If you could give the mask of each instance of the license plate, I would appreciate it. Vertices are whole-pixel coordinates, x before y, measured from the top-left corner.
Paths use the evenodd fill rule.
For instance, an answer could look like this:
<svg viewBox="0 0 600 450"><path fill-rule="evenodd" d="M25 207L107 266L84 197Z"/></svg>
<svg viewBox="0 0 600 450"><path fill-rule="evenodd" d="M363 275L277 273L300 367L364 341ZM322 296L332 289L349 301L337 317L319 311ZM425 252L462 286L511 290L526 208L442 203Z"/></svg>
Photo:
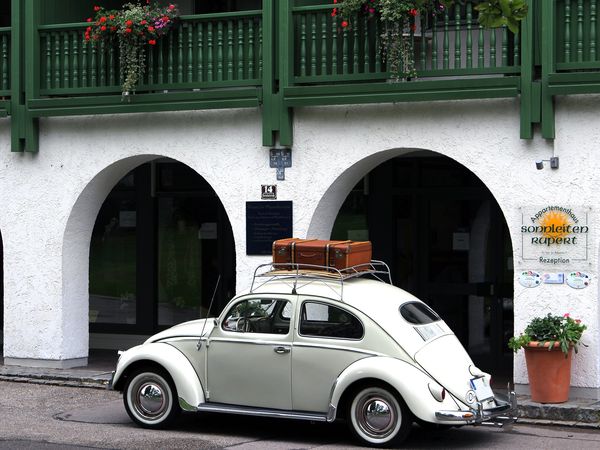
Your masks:
<svg viewBox="0 0 600 450"><path fill-rule="evenodd" d="M484 377L479 377L477 378L473 378L470 382L473 390L475 391L478 401L482 401L490 399L494 397L494 394L489 384Z"/></svg>

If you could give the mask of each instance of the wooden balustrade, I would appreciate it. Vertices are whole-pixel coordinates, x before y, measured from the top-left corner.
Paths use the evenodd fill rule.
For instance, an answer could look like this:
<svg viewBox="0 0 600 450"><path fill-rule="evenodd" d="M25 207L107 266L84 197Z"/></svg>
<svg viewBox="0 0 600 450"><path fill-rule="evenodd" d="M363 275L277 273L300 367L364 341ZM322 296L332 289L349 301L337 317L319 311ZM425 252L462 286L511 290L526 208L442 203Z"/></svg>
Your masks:
<svg viewBox="0 0 600 450"><path fill-rule="evenodd" d="M0 28L0 97L6 97L10 95L10 73L11 47L10 36L11 29L7 27L8 28Z"/></svg>
<svg viewBox="0 0 600 450"><path fill-rule="evenodd" d="M350 17L348 28L341 28L341 17L331 15L332 4L293 8L294 46L294 82L301 84L385 79L390 77L385 60L385 53L380 46L381 37L396 31L404 31L405 37L410 38L408 30L386 30L379 21L362 16ZM426 17L417 17L416 30L412 39L415 65L420 78L429 77L518 73L520 64L519 36L511 33L506 27L488 30L481 27L478 22L478 14L474 7L476 0L468 0L464 2L457 2L443 13Z"/></svg>
<svg viewBox="0 0 600 450"><path fill-rule="evenodd" d="M587 69L600 69L600 54L597 40L600 33L598 14L599 0L555 0L555 23L551 25L554 27L556 69L560 71Z"/></svg>
<svg viewBox="0 0 600 450"><path fill-rule="evenodd" d="M152 45L146 45L146 68L143 80L139 83L138 92L260 85L262 76L259 58L262 32L262 11L247 11L242 12L207 15L184 16L169 34ZM119 61L119 47L116 39L112 42L86 42L83 37L88 23L40 26L40 95L64 95L86 93L118 92L125 75Z"/></svg>

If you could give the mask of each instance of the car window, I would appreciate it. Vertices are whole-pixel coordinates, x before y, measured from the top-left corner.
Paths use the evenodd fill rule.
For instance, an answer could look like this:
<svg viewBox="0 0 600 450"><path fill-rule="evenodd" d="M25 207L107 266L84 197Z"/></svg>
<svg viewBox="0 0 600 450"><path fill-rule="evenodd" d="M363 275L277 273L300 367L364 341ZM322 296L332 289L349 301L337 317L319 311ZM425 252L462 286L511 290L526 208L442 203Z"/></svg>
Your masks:
<svg viewBox="0 0 600 450"><path fill-rule="evenodd" d="M279 299L249 299L236 304L230 309L226 315L222 325L223 330L236 332L251 333L286 334L289 333L291 312L291 302Z"/></svg>
<svg viewBox="0 0 600 450"><path fill-rule="evenodd" d="M305 301L302 308L299 333L303 336L336 338L347 339L361 339L364 333L364 329L359 319L351 313L344 309L334 306L314 301Z"/></svg>
<svg viewBox="0 0 600 450"><path fill-rule="evenodd" d="M402 305L399 310L403 318L411 324L422 325L427 324L441 320L441 319L433 310L423 303L417 302L410 302Z"/></svg>

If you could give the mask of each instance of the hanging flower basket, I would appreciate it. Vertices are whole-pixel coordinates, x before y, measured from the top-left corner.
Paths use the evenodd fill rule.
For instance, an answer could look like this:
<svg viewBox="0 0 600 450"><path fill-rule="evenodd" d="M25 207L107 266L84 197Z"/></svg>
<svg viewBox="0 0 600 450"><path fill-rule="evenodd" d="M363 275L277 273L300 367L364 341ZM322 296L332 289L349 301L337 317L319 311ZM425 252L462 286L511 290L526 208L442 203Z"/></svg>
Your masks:
<svg viewBox="0 0 600 450"><path fill-rule="evenodd" d="M124 4L121 10L107 10L100 6L94 6L95 16L87 19L90 24L85 31L85 41L96 43L102 41L113 45L115 38L119 43L120 66L122 74L122 93L125 98L135 91L137 86L143 78L146 68L146 53L148 48L154 46L160 38L169 33L178 18L179 14L176 5L161 6L157 3L152 4L147 0L145 5L130 3Z"/></svg>
<svg viewBox="0 0 600 450"><path fill-rule="evenodd" d="M456 2L461 0L333 0L334 5L332 16L341 16L341 28L352 27L352 17L366 15L370 18L375 18L381 21L383 28L381 36L381 45L388 64L388 70L394 80L408 80L416 78L417 74L415 67L413 41L417 18L432 15L437 15L443 13ZM479 2L474 8L479 11L479 22L482 26L490 28L506 26L515 34L519 29L519 22L526 17L528 9L526 0L490 0Z"/></svg>

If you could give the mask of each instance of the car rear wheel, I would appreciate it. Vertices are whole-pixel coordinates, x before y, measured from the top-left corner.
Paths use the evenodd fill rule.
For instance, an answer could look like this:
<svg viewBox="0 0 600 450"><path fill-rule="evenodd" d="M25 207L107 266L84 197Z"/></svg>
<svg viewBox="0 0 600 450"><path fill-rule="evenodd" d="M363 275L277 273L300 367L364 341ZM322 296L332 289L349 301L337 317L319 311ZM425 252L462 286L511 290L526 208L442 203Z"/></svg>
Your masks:
<svg viewBox="0 0 600 450"><path fill-rule="evenodd" d="M126 384L123 394L123 398L126 411L133 421L145 428L164 428L171 424L181 411L178 403L177 392L169 375L161 370L152 368L139 370L132 374Z"/></svg>
<svg viewBox="0 0 600 450"><path fill-rule="evenodd" d="M366 445L376 447L385 447L402 442L407 436L410 431L412 423L412 415L403 401L387 388L376 386L372 386L358 390L354 396L349 408L348 423L354 435Z"/></svg>

